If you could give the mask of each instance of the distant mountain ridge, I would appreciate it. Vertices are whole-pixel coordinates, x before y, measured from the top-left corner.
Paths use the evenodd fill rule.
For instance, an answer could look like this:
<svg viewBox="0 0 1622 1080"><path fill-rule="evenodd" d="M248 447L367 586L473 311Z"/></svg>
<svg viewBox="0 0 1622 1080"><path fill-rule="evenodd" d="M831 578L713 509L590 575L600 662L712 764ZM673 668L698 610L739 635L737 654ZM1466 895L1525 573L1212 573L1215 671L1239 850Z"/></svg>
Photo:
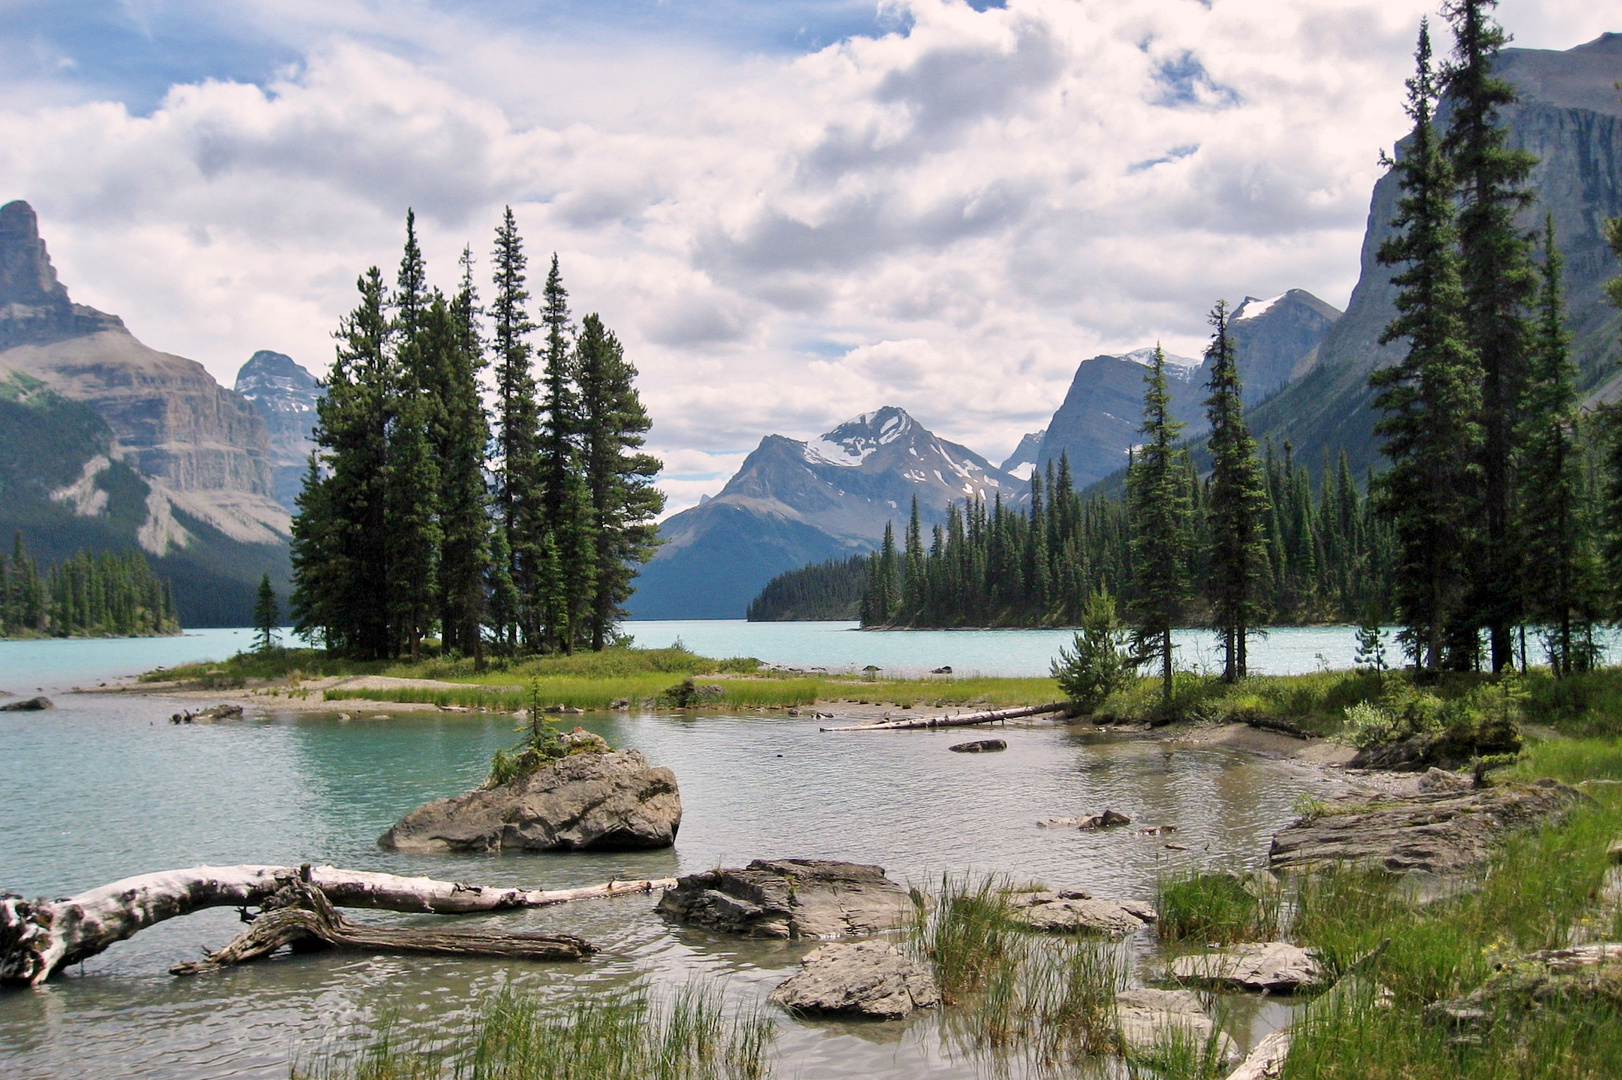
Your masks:
<svg viewBox="0 0 1622 1080"><path fill-rule="evenodd" d="M239 369L234 390L254 405L266 425L270 449L274 496L291 513L296 511L296 498L302 486L309 456L318 449L312 435L318 419L317 408L323 396L319 380L286 354L260 349Z"/></svg>
<svg viewBox="0 0 1622 1080"><path fill-rule="evenodd" d="M944 521L949 504L977 497L1022 506L1028 499L1028 485L962 445L939 438L901 409L889 406L857 417L816 438L803 440L767 435L716 497L670 518L661 526L662 547L642 572L629 605L636 618L742 618L750 601L771 578L786 570L875 548L887 522L901 535L916 494L925 527Z"/></svg>
<svg viewBox="0 0 1622 1080"><path fill-rule="evenodd" d="M289 512L275 501L270 446L264 422L249 401L216 383L199 363L147 347L132 336L119 318L72 302L49 260L34 211L25 201L0 206L0 456L12 459L0 475L0 534L22 529L37 558L55 562L81 546L102 551L137 546L155 558L158 574L172 581L184 625L246 624L252 614L253 588L265 572L285 591L288 575Z"/></svg>

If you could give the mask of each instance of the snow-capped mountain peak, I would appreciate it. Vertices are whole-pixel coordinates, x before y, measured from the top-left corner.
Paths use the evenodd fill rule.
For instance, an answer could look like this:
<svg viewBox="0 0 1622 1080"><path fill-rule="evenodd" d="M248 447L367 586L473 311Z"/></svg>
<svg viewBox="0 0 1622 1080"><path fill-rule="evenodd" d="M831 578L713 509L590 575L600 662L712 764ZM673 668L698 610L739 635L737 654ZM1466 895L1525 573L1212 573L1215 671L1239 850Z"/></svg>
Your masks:
<svg viewBox="0 0 1622 1080"><path fill-rule="evenodd" d="M903 409L887 406L876 411L862 414L805 443L805 458L811 464L830 464L845 467L858 467L881 447L893 443L915 429L915 421Z"/></svg>
<svg viewBox="0 0 1622 1080"><path fill-rule="evenodd" d="M1231 317L1231 321L1237 321L1257 318L1265 314L1284 298L1286 294L1280 294L1270 298L1263 299L1247 296L1234 312Z"/></svg>

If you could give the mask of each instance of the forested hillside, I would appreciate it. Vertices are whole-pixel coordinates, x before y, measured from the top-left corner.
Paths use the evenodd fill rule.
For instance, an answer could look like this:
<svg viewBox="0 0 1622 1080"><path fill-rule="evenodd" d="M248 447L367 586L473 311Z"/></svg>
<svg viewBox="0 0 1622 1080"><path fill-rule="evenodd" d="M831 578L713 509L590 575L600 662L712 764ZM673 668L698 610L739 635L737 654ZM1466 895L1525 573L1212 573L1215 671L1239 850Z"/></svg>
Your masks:
<svg viewBox="0 0 1622 1080"><path fill-rule="evenodd" d="M833 560L776 575L749 605L747 615L748 621L837 621L858 619L869 574L869 555L859 554L844 560Z"/></svg>

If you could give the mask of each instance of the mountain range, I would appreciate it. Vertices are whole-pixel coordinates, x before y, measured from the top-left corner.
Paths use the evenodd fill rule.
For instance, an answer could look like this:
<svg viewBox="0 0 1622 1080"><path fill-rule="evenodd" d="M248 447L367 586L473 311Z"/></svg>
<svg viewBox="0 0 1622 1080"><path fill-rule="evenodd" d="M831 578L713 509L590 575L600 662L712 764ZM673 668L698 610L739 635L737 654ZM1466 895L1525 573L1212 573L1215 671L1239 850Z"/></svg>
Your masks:
<svg viewBox="0 0 1622 1080"><path fill-rule="evenodd" d="M195 361L152 349L133 337L120 318L71 301L51 263L32 207L16 200L0 208L0 536L22 530L33 556L48 564L81 549L114 550L138 547L150 556L159 575L171 581L184 625L244 625L250 620L254 588L266 572L286 592L290 514L275 498L273 455L264 419L246 398L221 386Z"/></svg>
<svg viewBox="0 0 1622 1080"><path fill-rule="evenodd" d="M1539 158L1530 183L1539 198L1522 219L1528 231L1552 211L1565 264L1571 327L1582 389L1590 402L1622 398L1622 372L1616 365L1622 316L1603 296L1602 285L1618 268L1599 230L1606 218L1622 216L1622 108L1615 85L1622 77L1622 34L1609 34L1567 51L1506 49L1497 68L1516 88L1521 101L1501 111L1510 144ZM1374 256L1391 231L1397 179L1389 172L1375 186L1361 256L1361 273L1345 313L1300 288L1267 298L1247 297L1232 310L1230 323L1252 429L1258 440L1291 445L1298 460L1310 462L1345 449L1356 473L1380 466L1366 379L1375 366L1395 360L1397 346L1380 346L1378 339L1394 314L1391 274ZM669 519L661 533L668 542L644 575L657 586L630 601L637 614L649 617L742 617L750 593L779 571L876 546L886 520L882 503L871 502L838 529L823 529L822 522L838 516L816 485L814 511L792 483L776 486L769 505L728 498L772 443L803 445L771 435L712 503ZM1022 480L1066 456L1075 486L1118 483L1141 422L1144 368L1152 348L1083 360L1046 429L1027 435L998 471ZM1199 360L1168 356L1172 410L1194 441L1203 433L1207 372ZM951 492L935 490L928 511L937 521Z"/></svg>

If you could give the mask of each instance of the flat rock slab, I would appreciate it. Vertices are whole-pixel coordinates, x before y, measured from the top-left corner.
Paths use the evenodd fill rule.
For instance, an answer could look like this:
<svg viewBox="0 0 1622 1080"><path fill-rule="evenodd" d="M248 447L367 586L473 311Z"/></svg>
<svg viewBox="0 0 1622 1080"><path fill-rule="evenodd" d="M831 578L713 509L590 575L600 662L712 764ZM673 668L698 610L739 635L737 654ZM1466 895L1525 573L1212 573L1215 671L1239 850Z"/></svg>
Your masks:
<svg viewBox="0 0 1622 1080"><path fill-rule="evenodd" d="M48 698L41 695L36 697L0 705L0 712L39 711L51 709L55 707L53 702Z"/></svg>
<svg viewBox="0 0 1622 1080"><path fill-rule="evenodd" d="M1218 1059L1228 1064L1236 1064L1242 1059L1236 1043L1224 1032L1219 1031L1195 992L1187 990L1162 990L1150 988L1135 988L1118 992L1115 1001L1124 1054L1130 1057L1154 1060L1172 1043L1190 1044L1201 1050L1215 1040Z"/></svg>
<svg viewBox="0 0 1622 1080"><path fill-rule="evenodd" d="M1543 780L1536 783L1465 791L1435 791L1404 797L1361 799L1355 795L1329 801L1327 813L1297 821L1273 836L1269 859L1273 869L1307 870L1335 863L1348 863L1400 873L1418 872L1449 876L1472 870L1486 863L1494 843L1508 832L1560 818L1582 795L1557 781Z"/></svg>
<svg viewBox="0 0 1622 1080"><path fill-rule="evenodd" d="M1478 988L1463 996L1434 1003L1425 1010L1426 1018L1474 1036L1508 1014L1527 1011L1554 1002L1598 998L1622 1001L1622 943L1604 942L1528 954L1503 965Z"/></svg>
<svg viewBox="0 0 1622 1080"><path fill-rule="evenodd" d="M886 877L883 867L827 860L789 859L753 861L747 867L718 869L680 878L675 888L665 891L656 910L675 921L748 937L793 938L823 938L874 933L902 926L915 911L908 891Z"/></svg>
<svg viewBox="0 0 1622 1080"><path fill-rule="evenodd" d="M1176 980L1251 990L1285 993L1320 984L1322 977L1321 967L1313 955L1296 946L1281 942L1241 944L1214 952L1176 957L1170 967L1170 973Z"/></svg>
<svg viewBox="0 0 1622 1080"><path fill-rule="evenodd" d="M940 997L932 972L886 941L865 941L825 944L803 957L801 970L771 992L770 1001L798 1012L878 1019L895 1019L938 1004Z"/></svg>
<svg viewBox="0 0 1622 1080"><path fill-rule="evenodd" d="M988 739L984 740L977 740L953 745L949 747L950 751L960 753L977 753L994 752L1006 750L1007 746L1006 741L1001 739Z"/></svg>
<svg viewBox="0 0 1622 1080"><path fill-rule="evenodd" d="M628 749L609 752L570 754L510 783L424 804L403 817L378 840L381 847L414 853L655 849L673 845L681 820L681 804L675 776L669 768L651 767L639 751Z"/></svg>
<svg viewBox="0 0 1622 1080"><path fill-rule="evenodd" d="M1130 824L1131 820L1128 816L1112 810L1106 810L1101 813L1077 817L1051 818L1037 821L1038 828L1066 828L1086 830L1105 829Z"/></svg>
<svg viewBox="0 0 1622 1080"><path fill-rule="evenodd" d="M1118 936L1134 933L1158 917L1150 905L1133 901L1116 901L1093 898L1084 890L1059 890L1007 894L1012 919L1034 930L1052 933L1082 933Z"/></svg>

